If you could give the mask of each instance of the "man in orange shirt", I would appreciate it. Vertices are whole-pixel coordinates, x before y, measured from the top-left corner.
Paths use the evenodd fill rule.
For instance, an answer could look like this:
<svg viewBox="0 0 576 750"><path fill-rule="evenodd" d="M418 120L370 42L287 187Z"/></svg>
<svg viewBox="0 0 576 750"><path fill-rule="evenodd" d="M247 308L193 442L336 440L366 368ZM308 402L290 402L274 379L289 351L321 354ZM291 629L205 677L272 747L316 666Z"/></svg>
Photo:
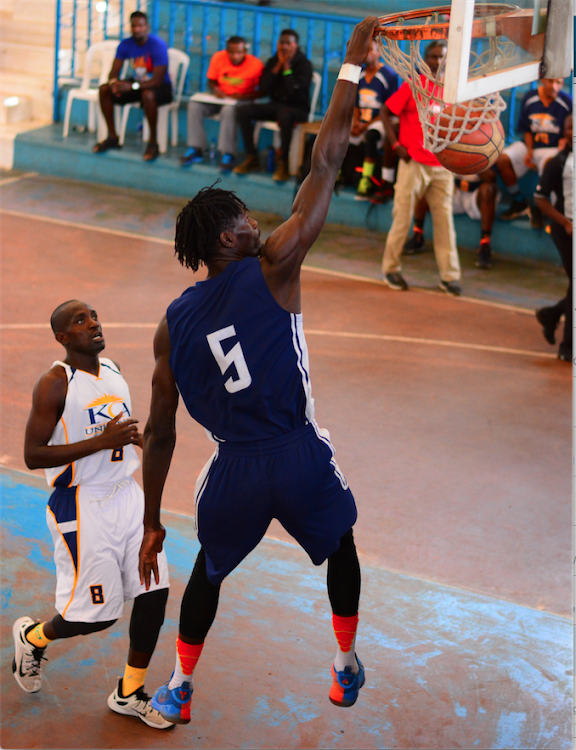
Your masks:
<svg viewBox="0 0 576 750"><path fill-rule="evenodd" d="M238 104L226 103L221 104L199 101L189 101L187 113L187 144L189 148L181 159L182 167L203 160L203 150L208 146L204 125L204 118L220 114L220 128L217 148L221 155L220 167L224 172L231 171L234 166L238 140L236 118L236 109L246 101L251 102L256 96L256 91L264 65L257 57L247 54L245 38L234 36L228 39L225 50L219 51L213 55L208 69L207 77L211 95L219 99L234 99Z"/></svg>

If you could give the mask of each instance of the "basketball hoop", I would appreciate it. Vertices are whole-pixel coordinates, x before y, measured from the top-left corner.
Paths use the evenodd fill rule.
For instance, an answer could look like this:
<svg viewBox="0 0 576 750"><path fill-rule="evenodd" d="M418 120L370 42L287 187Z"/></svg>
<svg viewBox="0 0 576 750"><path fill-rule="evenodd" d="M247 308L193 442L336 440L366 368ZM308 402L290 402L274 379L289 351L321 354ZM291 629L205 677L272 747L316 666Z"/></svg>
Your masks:
<svg viewBox="0 0 576 750"><path fill-rule="evenodd" d="M381 56L410 86L416 103L423 132L424 148L436 154L478 130L485 124L496 123L507 106L498 92L459 103L457 108L447 108L443 98L443 87L445 59L434 74L425 61L421 46L423 41L448 39L451 5L432 9L422 9L380 17L375 33ZM529 45L532 11L524 11L516 5L500 3L476 4L471 37L488 37L489 48L480 54L471 53L470 74L481 76L510 64L515 58L518 46ZM402 41L409 42L409 52L405 52L399 47Z"/></svg>

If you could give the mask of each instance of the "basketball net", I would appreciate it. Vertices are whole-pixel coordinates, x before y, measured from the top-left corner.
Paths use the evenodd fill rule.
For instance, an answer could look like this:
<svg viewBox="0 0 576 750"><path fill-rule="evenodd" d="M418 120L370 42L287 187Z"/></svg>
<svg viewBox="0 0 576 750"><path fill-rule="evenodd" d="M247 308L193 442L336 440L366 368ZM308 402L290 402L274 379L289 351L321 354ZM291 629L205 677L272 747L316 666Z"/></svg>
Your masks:
<svg viewBox="0 0 576 750"><path fill-rule="evenodd" d="M408 40L410 50L409 54L403 52L398 41L379 34L377 40L379 51L385 62L397 72L410 86L417 108L422 128L424 148L434 153L440 152L449 145L459 141L464 134L469 134L480 128L483 123L497 121L507 105L498 92L448 107L443 100L443 89L442 82L444 78L445 58L441 63L436 74L432 73L420 50L421 41ZM510 63L516 53L515 46L505 40L493 39L488 50L481 54L472 53L470 71L477 77ZM387 19L383 18L379 22L383 22Z"/></svg>

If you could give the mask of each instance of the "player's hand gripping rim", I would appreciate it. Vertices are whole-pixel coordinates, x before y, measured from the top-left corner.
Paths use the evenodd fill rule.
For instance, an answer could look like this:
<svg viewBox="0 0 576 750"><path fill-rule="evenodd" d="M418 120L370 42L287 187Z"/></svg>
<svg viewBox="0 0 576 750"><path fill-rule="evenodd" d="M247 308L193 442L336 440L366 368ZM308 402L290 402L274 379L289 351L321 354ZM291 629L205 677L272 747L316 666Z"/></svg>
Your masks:
<svg viewBox="0 0 576 750"><path fill-rule="evenodd" d="M146 591L150 590L151 580L151 573L153 573L155 582L158 586L160 578L157 561L157 555L162 551L164 539L166 535L164 527L160 524L159 528L151 529L145 529L143 538L139 554L139 563L140 583L145 585Z"/></svg>

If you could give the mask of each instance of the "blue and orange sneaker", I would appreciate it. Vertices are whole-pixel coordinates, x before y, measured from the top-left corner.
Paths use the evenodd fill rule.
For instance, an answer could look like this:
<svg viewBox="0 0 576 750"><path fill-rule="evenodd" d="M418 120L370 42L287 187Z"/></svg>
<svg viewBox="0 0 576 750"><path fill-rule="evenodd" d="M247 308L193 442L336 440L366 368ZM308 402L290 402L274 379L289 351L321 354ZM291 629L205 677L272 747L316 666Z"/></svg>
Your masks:
<svg viewBox="0 0 576 750"><path fill-rule="evenodd" d="M179 686L173 689L168 689L169 681L158 688L152 697L151 702L152 707L158 711L164 719L175 724L186 724L190 722L191 716L191 699L193 691L192 685L188 682L184 682Z"/></svg>
<svg viewBox="0 0 576 750"><path fill-rule="evenodd" d="M365 674L363 666L361 662L355 654L359 670L357 674L353 673L351 667L347 667L342 671L336 672L332 664L333 683L330 690L329 699L334 705L342 707L351 707L357 700L359 691L365 683Z"/></svg>

